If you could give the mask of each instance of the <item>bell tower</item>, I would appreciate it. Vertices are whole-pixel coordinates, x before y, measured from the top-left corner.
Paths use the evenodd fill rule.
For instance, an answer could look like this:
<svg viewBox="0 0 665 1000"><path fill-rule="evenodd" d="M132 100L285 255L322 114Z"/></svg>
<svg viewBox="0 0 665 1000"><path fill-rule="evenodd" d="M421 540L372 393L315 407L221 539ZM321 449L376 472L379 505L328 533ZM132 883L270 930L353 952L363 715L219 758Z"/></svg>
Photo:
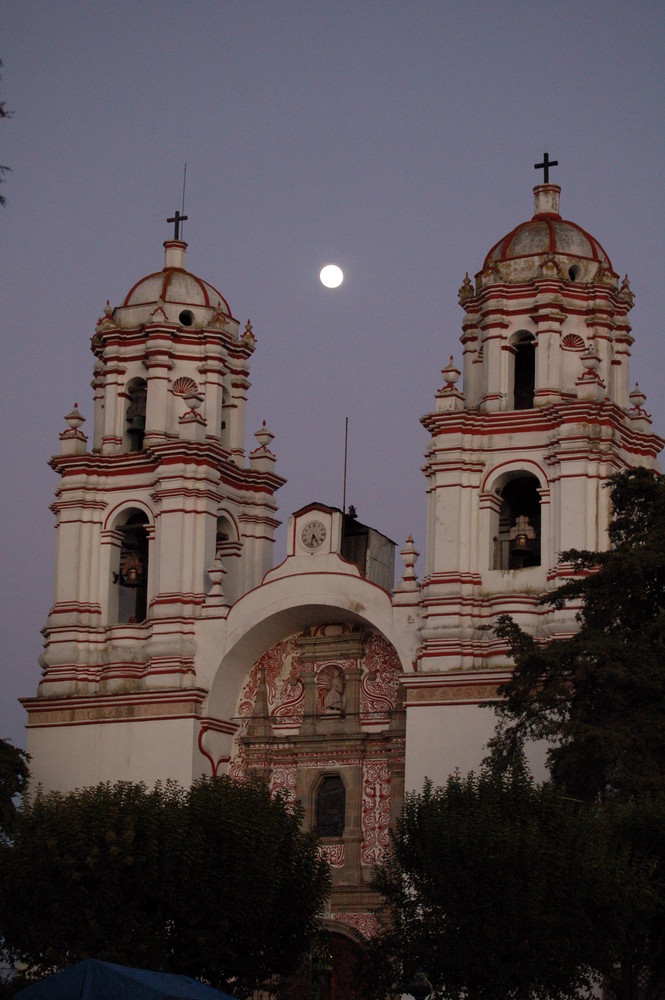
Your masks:
<svg viewBox="0 0 665 1000"><path fill-rule="evenodd" d="M423 670L473 671L490 669L507 658L488 628L500 613L508 613L535 635L545 638L574 632L574 611L554 612L539 604L539 598L574 570L559 563L559 553L572 548L601 550L607 547L608 497L604 486L613 474L633 465L654 466L665 441L652 432L643 392L630 388L629 363L633 339L628 317L634 298L627 277L621 282L601 244L578 224L564 220L559 212L560 188L550 182L546 171L555 165L545 157L546 182L534 187L534 214L493 245L473 283L467 273L458 295L464 314L462 326L463 385L453 357L443 370L444 386L437 392L435 409L421 419L430 434L425 467L428 495L426 572L423 583L424 619L421 655Z"/></svg>
<svg viewBox="0 0 665 1000"><path fill-rule="evenodd" d="M107 305L92 337L94 412L90 448L78 406L68 415L60 451L50 462L61 478L54 504L57 533L54 600L44 632L46 639L38 697L25 702L29 715L29 743L37 744L46 727L66 717L72 725L102 719L165 716L183 719L197 715L203 695L196 688L194 623L209 615L223 616L234 601L259 583L272 562L274 535L277 526L275 494L285 480L275 473L275 457L269 447L273 436L264 423L256 434L257 446L245 455L245 410L255 337L249 320L242 331L222 293L186 269L187 244L177 237L166 241L164 268L136 281L118 307ZM191 781L192 772L173 775Z"/></svg>

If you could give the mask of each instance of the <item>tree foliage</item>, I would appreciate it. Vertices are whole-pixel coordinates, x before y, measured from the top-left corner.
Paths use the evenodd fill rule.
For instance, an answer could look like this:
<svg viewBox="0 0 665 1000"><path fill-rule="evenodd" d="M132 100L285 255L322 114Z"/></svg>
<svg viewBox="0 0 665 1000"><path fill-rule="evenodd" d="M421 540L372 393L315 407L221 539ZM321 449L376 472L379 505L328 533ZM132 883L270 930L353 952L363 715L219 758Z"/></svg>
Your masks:
<svg viewBox="0 0 665 1000"><path fill-rule="evenodd" d="M328 865L319 857L316 839L300 829L300 814L259 782L235 783L223 777L201 780L187 791L172 783L150 790L132 783L105 784L67 794L39 795L19 811L12 841L0 846L0 929L10 958L23 962L40 975L89 956L130 965L188 974L243 996L274 975L288 972L296 963L316 925L329 885Z"/></svg>
<svg viewBox="0 0 665 1000"><path fill-rule="evenodd" d="M509 642L516 663L511 679L502 690L506 700L497 708L501 720L491 748L499 759L509 760L529 739L549 741L548 763L553 779L574 795L587 801L619 800L627 802L665 792L665 480L657 473L638 468L615 476L609 484L613 514L610 526L610 549L600 553L570 551L562 554L562 561L572 562L578 575L565 583L545 600L559 609L572 602L580 605L578 633L569 639L540 646L507 616L500 619L495 632Z"/></svg>
<svg viewBox="0 0 665 1000"><path fill-rule="evenodd" d="M8 741L0 739L0 835L6 836L11 833L16 815L16 798L24 792L29 778L28 764L29 758L25 751L15 747Z"/></svg>
<svg viewBox="0 0 665 1000"><path fill-rule="evenodd" d="M486 768L479 774L453 775L442 789L427 783L422 794L409 794L384 864L377 870L374 885L385 897L389 925L373 944L368 997L400 996L418 967L423 967L439 998L481 1000L569 997L593 980L593 968L605 964L607 881L614 870L614 859L599 840L594 817L581 811L551 785L537 786L522 767L504 773Z"/></svg>
<svg viewBox="0 0 665 1000"><path fill-rule="evenodd" d="M179 871L181 881L175 885L178 897L174 947L182 970L221 986L255 988L274 976L283 976L293 970L318 925L317 918L328 894L330 882L329 865L319 854L317 836L301 830L302 809L290 809L281 797L272 798L264 782L240 783L225 779L196 782L187 797L186 861Z"/></svg>
<svg viewBox="0 0 665 1000"><path fill-rule="evenodd" d="M665 481L657 472L634 468L614 477L609 485L612 508L609 550L599 553L572 551L563 553L561 560L572 563L577 574L546 599L555 609L577 603L579 631L571 638L541 646L519 629L509 617L503 618L495 631L509 643L516 664L511 679L502 691L506 700L498 707L499 727L490 747L496 767L521 754L526 741L543 739L549 742L548 763L553 781L602 817L604 843L609 844L616 862L608 882L608 903L615 919L607 931L611 959L602 970L618 1000L659 997L665 986Z"/></svg>

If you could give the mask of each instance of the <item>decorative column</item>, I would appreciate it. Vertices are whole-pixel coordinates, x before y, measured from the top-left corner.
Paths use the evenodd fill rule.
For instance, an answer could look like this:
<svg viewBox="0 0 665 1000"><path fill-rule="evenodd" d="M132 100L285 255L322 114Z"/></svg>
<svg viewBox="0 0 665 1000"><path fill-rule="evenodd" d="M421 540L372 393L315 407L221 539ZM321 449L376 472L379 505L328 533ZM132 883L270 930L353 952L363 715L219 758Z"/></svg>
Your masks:
<svg viewBox="0 0 665 1000"><path fill-rule="evenodd" d="M167 419L169 372L172 367L173 331L171 327L159 323L146 327L147 340L144 361L147 371L146 421L144 444L149 445L152 441L164 439L167 432Z"/></svg>
<svg viewBox="0 0 665 1000"><path fill-rule="evenodd" d="M536 365L534 403L536 407L544 406L561 400L560 352L560 343L562 324L566 315L550 301L554 295L546 293L539 295L535 305L533 319L536 325L536 340L535 361Z"/></svg>

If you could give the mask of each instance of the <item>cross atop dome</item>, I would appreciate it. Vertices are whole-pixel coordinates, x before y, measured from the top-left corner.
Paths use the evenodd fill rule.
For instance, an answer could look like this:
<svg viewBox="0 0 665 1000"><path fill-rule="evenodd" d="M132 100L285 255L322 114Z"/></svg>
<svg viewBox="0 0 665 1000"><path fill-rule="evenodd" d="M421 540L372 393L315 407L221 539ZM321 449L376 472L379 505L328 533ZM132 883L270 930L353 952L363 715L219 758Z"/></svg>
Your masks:
<svg viewBox="0 0 665 1000"><path fill-rule="evenodd" d="M185 215L181 215L177 209L173 218L167 218L167 223L174 223L174 240L180 240L180 224L187 220L189 218Z"/></svg>
<svg viewBox="0 0 665 1000"><path fill-rule="evenodd" d="M543 177L543 182L548 185L549 181L549 167L558 166L558 161L550 161L548 153L545 151L542 163L538 163L534 165L534 169L543 169L544 172Z"/></svg>

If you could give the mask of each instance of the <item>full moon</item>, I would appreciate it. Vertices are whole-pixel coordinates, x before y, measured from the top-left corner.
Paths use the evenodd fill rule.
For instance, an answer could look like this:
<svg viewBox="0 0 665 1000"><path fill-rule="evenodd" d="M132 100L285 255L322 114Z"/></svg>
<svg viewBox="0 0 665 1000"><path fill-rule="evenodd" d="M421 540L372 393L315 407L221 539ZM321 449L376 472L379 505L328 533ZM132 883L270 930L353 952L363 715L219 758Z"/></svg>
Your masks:
<svg viewBox="0 0 665 1000"><path fill-rule="evenodd" d="M328 264L322 268L320 275L320 279L323 285L329 288L336 288L342 283L344 275L342 269L338 266L334 264Z"/></svg>

